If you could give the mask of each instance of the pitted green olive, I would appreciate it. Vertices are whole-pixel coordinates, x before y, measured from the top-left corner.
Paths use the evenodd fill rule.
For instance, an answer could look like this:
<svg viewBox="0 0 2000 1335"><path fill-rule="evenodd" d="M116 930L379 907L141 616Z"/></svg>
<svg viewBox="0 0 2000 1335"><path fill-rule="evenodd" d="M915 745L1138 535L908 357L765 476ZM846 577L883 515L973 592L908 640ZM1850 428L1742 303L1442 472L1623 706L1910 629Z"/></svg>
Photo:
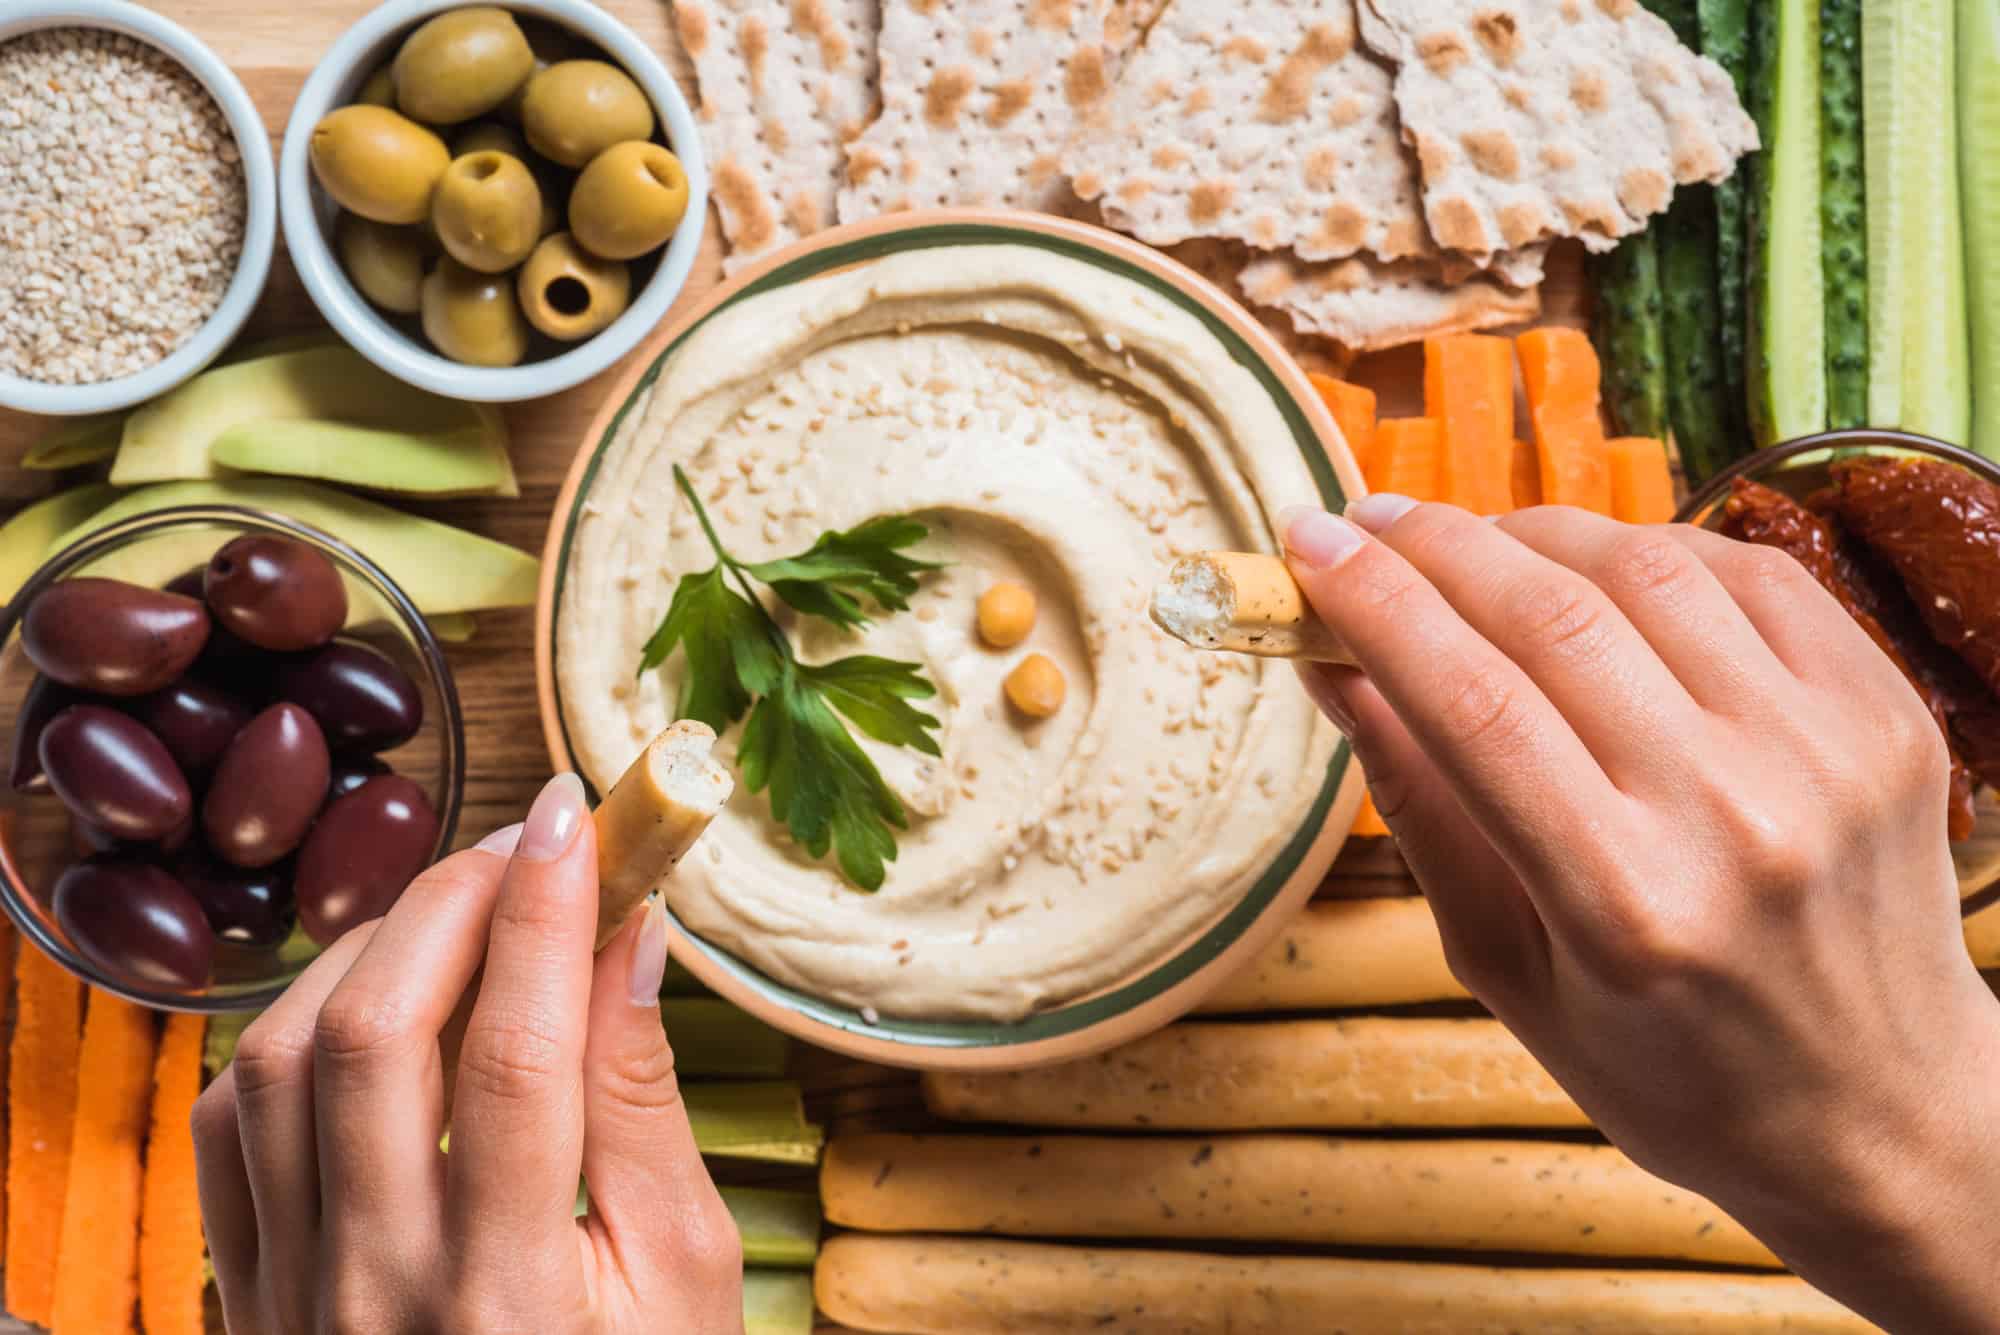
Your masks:
<svg viewBox="0 0 2000 1335"><path fill-rule="evenodd" d="M336 225L336 248L343 270L365 298L377 306L396 313L415 314L420 308L420 291L425 269L425 244L421 232L413 226L396 227L344 213Z"/></svg>
<svg viewBox="0 0 2000 1335"><path fill-rule="evenodd" d="M625 311L630 299L630 272L625 262L601 259L582 250L567 232L559 232L542 240L517 275L517 293L525 318L540 332L557 340L574 341L598 333Z"/></svg>
<svg viewBox="0 0 2000 1335"><path fill-rule="evenodd" d="M600 60L565 60L535 74L526 87L522 107L522 125L529 144L538 153L563 166L580 169L606 149L623 141L649 139L654 127L653 108L636 82L619 67Z"/></svg>
<svg viewBox="0 0 2000 1335"><path fill-rule="evenodd" d="M422 325L427 338L442 355L468 365L500 367L517 365L527 353L530 331L516 300L514 283L505 276L487 274L468 268L447 255L423 281L421 300Z"/></svg>
<svg viewBox="0 0 2000 1335"><path fill-rule="evenodd" d="M688 180L677 158L663 146L643 140L617 144L597 156L581 174L572 190L568 210L570 229L579 244L594 254L607 259L633 259L660 246L674 233L686 211L689 195Z"/></svg>
<svg viewBox="0 0 2000 1335"><path fill-rule="evenodd" d="M353 101L358 104L379 106L393 109L395 105L394 86L391 65L385 64L374 71L361 86Z"/></svg>
<svg viewBox="0 0 2000 1335"><path fill-rule="evenodd" d="M447 11L420 25L404 42L393 63L397 105L406 114L418 120L441 125L456 124L493 110L517 91L533 70L535 58L521 29L508 11L495 7L477 6Z"/></svg>
<svg viewBox="0 0 2000 1335"><path fill-rule="evenodd" d="M482 151L452 160L433 195L431 218L446 252L469 268L494 274L521 264L540 237L541 207L540 191L533 175L519 159L498 151Z"/></svg>
<svg viewBox="0 0 2000 1335"><path fill-rule="evenodd" d="M309 154L316 178L338 205L372 221L394 224L416 223L428 214L432 193L451 159L439 136L394 111L370 105L350 105L331 112L313 128Z"/></svg>

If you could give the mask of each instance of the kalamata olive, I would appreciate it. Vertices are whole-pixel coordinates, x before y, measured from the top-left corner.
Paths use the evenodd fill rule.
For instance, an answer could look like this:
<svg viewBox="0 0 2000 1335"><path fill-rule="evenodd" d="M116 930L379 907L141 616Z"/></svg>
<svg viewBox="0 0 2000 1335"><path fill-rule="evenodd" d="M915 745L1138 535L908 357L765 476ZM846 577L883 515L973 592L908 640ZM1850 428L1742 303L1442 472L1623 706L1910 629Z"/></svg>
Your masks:
<svg viewBox="0 0 2000 1335"><path fill-rule="evenodd" d="M252 946L275 946L290 934L294 915L291 904L289 863L281 862L265 868L251 869L232 867L203 854L191 854L176 861L173 871L199 904L216 936L224 942Z"/></svg>
<svg viewBox="0 0 2000 1335"><path fill-rule="evenodd" d="M300 852L293 884L300 922L311 939L325 946L353 927L386 912L408 884L430 861L441 823L419 784L401 775L375 777L326 808Z"/></svg>
<svg viewBox="0 0 2000 1335"><path fill-rule="evenodd" d="M42 731L38 751L52 788L75 816L117 839L147 841L165 838L188 819L193 797L186 779L161 741L138 721L103 705L77 704L56 715Z"/></svg>
<svg viewBox="0 0 2000 1335"><path fill-rule="evenodd" d="M95 859L72 866L58 879L51 896L58 925L80 953L107 972L146 986L191 989L205 985L212 970L214 937L197 901L182 884L162 869L143 862Z"/></svg>
<svg viewBox="0 0 2000 1335"><path fill-rule="evenodd" d="M28 657L45 675L71 687L111 695L138 695L162 688L181 675L201 651L210 631L210 617L200 602L182 596L109 579L74 578L50 586L33 600L22 619L22 646Z"/></svg>
<svg viewBox="0 0 2000 1335"><path fill-rule="evenodd" d="M289 660L276 672L275 685L279 698L299 704L312 714L335 749L377 751L392 748L413 737L422 723L423 705L417 686L400 667L377 651L351 643L335 642L305 657Z"/></svg>
<svg viewBox="0 0 2000 1335"><path fill-rule="evenodd" d="M194 677L188 677L136 701L132 713L158 737L186 775L198 780L209 773L238 731L250 721L251 711L234 697Z"/></svg>
<svg viewBox="0 0 2000 1335"><path fill-rule="evenodd" d="M202 805L202 827L212 851L223 860L241 867L264 867L279 860L299 845L324 800L330 773L330 757L323 734L307 712L291 703L278 703L262 711L238 732L223 754Z"/></svg>
<svg viewBox="0 0 2000 1335"><path fill-rule="evenodd" d="M16 719L11 751L10 784L16 791L27 791L47 786L39 754L39 743L42 731L53 717L83 699L81 694L38 673L25 693Z"/></svg>
<svg viewBox="0 0 2000 1335"><path fill-rule="evenodd" d="M177 853L188 845L193 836L195 821L191 815L157 841L137 841L118 838L105 830L75 816L71 818L72 843L81 856L115 854L123 857L144 859L158 852Z"/></svg>
<svg viewBox="0 0 2000 1335"><path fill-rule="evenodd" d="M235 538L217 551L207 567L204 583L206 601L218 622L245 640L266 650L293 651L314 648L329 641L345 622L347 610L346 588L336 567L321 551L299 541L267 535L248 534Z"/></svg>
<svg viewBox="0 0 2000 1335"><path fill-rule="evenodd" d="M331 803L359 788L371 779L392 772L386 763L371 754L337 759L331 776L327 801Z"/></svg>

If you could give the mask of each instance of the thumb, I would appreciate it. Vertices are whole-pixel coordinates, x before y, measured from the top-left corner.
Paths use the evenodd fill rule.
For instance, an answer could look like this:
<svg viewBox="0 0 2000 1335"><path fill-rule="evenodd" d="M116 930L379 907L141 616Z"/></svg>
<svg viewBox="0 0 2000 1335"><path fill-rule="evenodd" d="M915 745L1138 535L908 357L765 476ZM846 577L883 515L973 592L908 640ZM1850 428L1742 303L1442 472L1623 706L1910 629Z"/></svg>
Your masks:
<svg viewBox="0 0 2000 1335"><path fill-rule="evenodd" d="M644 1270L660 1285L740 1268L740 1241L701 1158L675 1073L674 1058L662 1021L659 997L668 955L666 914L656 899L649 899L596 958L584 1067L585 1137L582 1164L590 1195L592 1222L607 1233L636 1288Z"/></svg>

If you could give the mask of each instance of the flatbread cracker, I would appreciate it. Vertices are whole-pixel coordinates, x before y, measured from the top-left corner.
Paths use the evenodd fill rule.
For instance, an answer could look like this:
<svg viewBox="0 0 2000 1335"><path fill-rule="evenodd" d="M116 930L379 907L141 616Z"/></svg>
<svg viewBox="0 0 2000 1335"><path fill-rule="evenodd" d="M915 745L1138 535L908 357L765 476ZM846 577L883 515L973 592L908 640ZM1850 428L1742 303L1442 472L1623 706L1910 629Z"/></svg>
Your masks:
<svg viewBox="0 0 2000 1335"><path fill-rule="evenodd" d="M712 174L712 191L730 247L723 270L731 272L764 253L832 224L845 143L860 132L875 110L877 0L675 0L675 23L682 43L694 63L700 91L699 120Z"/></svg>
<svg viewBox="0 0 2000 1335"><path fill-rule="evenodd" d="M1354 352L1370 351L1442 335L1474 331L1532 320L1541 312L1539 288L1513 288L1485 272L1457 282L1446 282L1436 259L1375 260L1361 255L1335 261L1305 262L1283 253L1255 255L1242 265L1234 280L1248 301L1286 314L1300 332L1330 338Z"/></svg>
<svg viewBox="0 0 2000 1335"><path fill-rule="evenodd" d="M1266 0L1237 7L1173 0L1123 66L1104 113L1076 132L1063 158L1078 195L1096 201L1110 224L1153 244L1168 245L1199 237L1227 237L1266 249L1288 247L1307 259L1339 257L1365 251L1388 259L1435 252L1423 221L1417 167L1399 132L1389 65L1363 47L1357 38L1355 0Z"/></svg>
<svg viewBox="0 0 2000 1335"><path fill-rule="evenodd" d="M846 173L837 195L837 216L843 222L914 208L957 206L1009 207L1050 212L1071 212L1075 201L1060 170L1058 151L1074 124L1102 101L1109 89L1113 54L1106 45L1104 0L882 0L878 45L883 112L847 149Z"/></svg>
<svg viewBox="0 0 2000 1335"><path fill-rule="evenodd" d="M1437 243L1482 262L1497 251L1564 236L1580 236L1589 250L1606 251L1666 207L1675 185L1724 179L1739 156L1758 147L1757 133L1721 66L1682 47L1666 23L1630 0L1358 0L1360 31L1368 46L1397 63L1394 94L1405 138L1417 150L1425 214Z"/></svg>

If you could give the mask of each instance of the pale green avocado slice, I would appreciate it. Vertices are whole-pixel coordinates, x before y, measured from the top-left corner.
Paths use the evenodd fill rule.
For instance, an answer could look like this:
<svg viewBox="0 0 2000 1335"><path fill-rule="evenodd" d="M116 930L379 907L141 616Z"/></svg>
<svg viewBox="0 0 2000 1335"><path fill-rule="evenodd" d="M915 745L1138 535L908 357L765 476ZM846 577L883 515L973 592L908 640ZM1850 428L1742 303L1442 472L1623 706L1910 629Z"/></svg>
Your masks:
<svg viewBox="0 0 2000 1335"><path fill-rule="evenodd" d="M497 413L482 406L473 408L482 420L461 429L415 433L312 419L262 420L232 425L216 437L208 454L212 463L240 471L309 478L378 490L435 497L479 495L518 496L519 490L506 447L506 433Z"/></svg>
<svg viewBox="0 0 2000 1335"><path fill-rule="evenodd" d="M64 490L22 509L0 526L0 597L10 601L52 552L52 543L107 507L118 495L118 489L104 483L91 483Z"/></svg>
<svg viewBox="0 0 2000 1335"><path fill-rule="evenodd" d="M109 413L76 418L42 435L23 455L20 464L23 469L52 471L99 462L113 456L118 450L122 432L123 414Z"/></svg>
<svg viewBox="0 0 2000 1335"><path fill-rule="evenodd" d="M496 410L445 398L402 383L341 344L312 344L213 368L133 412L126 422L110 480L120 485L217 478L223 475L212 449L227 432L244 424L315 420L373 429L380 438L368 452L369 469L318 462L312 474L381 490L437 492L436 486L404 486L406 471L422 480L426 470L408 466L407 458L436 459L437 447L411 443L408 453L389 448L389 436L476 438L492 494L517 495L503 422ZM259 467L269 472L277 459L259 451Z"/></svg>
<svg viewBox="0 0 2000 1335"><path fill-rule="evenodd" d="M534 604L540 565L534 556L488 538L330 489L290 479L243 477L167 483L131 492L50 543L50 553L114 523L166 508L195 505L231 505L276 512L320 529L349 544L382 568L426 616ZM108 556L92 564L89 573L157 586L208 560L218 543L215 533L191 529L170 541L158 540ZM353 615L366 620L364 600L356 599Z"/></svg>

